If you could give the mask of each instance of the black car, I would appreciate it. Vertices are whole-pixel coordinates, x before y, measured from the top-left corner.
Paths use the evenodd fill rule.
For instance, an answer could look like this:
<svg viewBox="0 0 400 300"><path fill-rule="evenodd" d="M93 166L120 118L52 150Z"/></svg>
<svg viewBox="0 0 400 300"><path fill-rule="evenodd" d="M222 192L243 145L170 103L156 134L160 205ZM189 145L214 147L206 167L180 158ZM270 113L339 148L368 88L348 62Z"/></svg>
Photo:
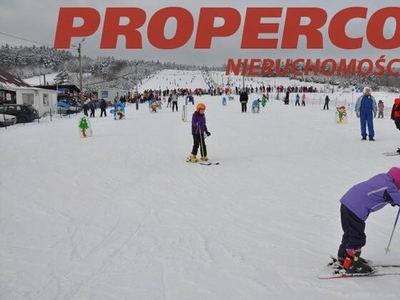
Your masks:
<svg viewBox="0 0 400 300"><path fill-rule="evenodd" d="M8 114L9 115L13 115L17 117L17 123L25 123L32 122L37 119L39 118L39 114L37 110L31 105L21 104L0 104L0 113Z"/></svg>

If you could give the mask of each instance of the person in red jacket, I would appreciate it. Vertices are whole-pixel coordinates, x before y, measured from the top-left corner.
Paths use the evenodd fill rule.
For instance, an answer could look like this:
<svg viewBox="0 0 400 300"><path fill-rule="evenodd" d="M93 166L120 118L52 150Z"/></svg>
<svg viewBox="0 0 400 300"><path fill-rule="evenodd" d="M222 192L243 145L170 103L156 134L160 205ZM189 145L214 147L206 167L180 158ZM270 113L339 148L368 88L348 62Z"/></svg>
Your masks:
<svg viewBox="0 0 400 300"><path fill-rule="evenodd" d="M396 128L400 130L400 98L396 98L395 100L394 98L394 102L391 113L391 119L394 120L396 127Z"/></svg>
<svg viewBox="0 0 400 300"><path fill-rule="evenodd" d="M394 120L396 128L400 130L400 98L396 98L394 101L394 102L391 113L391 119ZM397 152L400 154L400 148L398 148Z"/></svg>

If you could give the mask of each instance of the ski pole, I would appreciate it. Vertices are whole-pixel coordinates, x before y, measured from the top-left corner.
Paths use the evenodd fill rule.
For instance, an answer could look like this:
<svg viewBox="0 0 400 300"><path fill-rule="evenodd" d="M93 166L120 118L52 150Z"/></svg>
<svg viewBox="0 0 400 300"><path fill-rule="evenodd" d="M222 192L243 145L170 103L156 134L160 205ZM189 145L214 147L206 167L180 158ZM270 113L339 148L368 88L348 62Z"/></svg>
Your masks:
<svg viewBox="0 0 400 300"><path fill-rule="evenodd" d="M203 132L203 134L200 133L200 145L201 149L200 153L201 151L201 156L205 156L204 149L205 148L204 145L205 136Z"/></svg>
<svg viewBox="0 0 400 300"><path fill-rule="evenodd" d="M386 255L390 250L390 246L393 235L398 221L400 213L400 207L399 210L397 214L397 216L395 220L393 228L388 244L386 248L385 247Z"/></svg>

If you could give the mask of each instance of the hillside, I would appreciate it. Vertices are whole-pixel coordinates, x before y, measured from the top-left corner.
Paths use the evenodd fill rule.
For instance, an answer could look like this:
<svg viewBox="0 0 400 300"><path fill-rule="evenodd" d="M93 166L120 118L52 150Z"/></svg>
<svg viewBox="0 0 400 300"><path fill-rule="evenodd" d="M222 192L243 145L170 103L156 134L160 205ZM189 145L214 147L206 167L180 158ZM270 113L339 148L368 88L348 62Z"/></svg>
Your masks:
<svg viewBox="0 0 400 300"><path fill-rule="evenodd" d="M59 84L68 83L79 85L79 63L77 51L62 51L43 46L41 47L12 47L7 45L0 47L0 67L17 76L23 79L46 74L58 73L56 79ZM135 86L143 79L163 69L190 70L200 69L200 66L190 65L182 65L174 63L156 61L152 60L147 61L141 60L122 60L112 57L99 57L93 58L86 56L82 56L82 69L85 74L83 84L85 92L95 91L102 87L110 87L128 90Z"/></svg>
<svg viewBox="0 0 400 300"><path fill-rule="evenodd" d="M151 60L147 61L143 60L124 60L113 57L100 57L93 58L84 55L81 60L83 73L87 74L85 75L83 84L85 92L95 91L103 87L117 88L129 90L138 85L144 79L150 75L164 69L187 70L212 70L225 71L225 65L218 66L184 65L173 62L163 62ZM58 84L69 83L78 85L79 79L79 63L77 51L62 51L43 46L39 47L13 47L6 45L0 46L0 67L17 76L23 79L45 74L58 73L56 77ZM289 73L288 78L309 82L332 84L341 87L365 86L366 85L370 86L375 90L382 90L392 92L399 92L400 88L400 78L391 76L387 74L378 77L370 76L366 77L354 76L332 76L328 77L324 76L313 76L298 78Z"/></svg>

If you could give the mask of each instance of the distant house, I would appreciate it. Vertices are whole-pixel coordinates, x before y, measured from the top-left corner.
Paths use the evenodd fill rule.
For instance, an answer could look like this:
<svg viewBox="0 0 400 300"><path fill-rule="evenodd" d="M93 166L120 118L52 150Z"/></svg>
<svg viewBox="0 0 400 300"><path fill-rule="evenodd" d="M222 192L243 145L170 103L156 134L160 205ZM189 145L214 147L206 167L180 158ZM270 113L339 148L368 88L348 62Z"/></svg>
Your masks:
<svg viewBox="0 0 400 300"><path fill-rule="evenodd" d="M35 85L35 87L45 89L52 90L57 92L57 101L63 101L69 103L75 103L79 102L79 98L80 90L76 85L70 84L69 84L61 85Z"/></svg>
<svg viewBox="0 0 400 300"><path fill-rule="evenodd" d="M33 87L26 83L21 79L9 73L2 69L0 69L0 103L13 104L29 104L34 106L38 111L40 117L47 113L51 110L55 113L57 102L57 92Z"/></svg>
<svg viewBox="0 0 400 300"><path fill-rule="evenodd" d="M30 87L30 85L26 83L21 79L15 76L0 68L0 103L16 104L17 103L16 96L16 88Z"/></svg>
<svg viewBox="0 0 400 300"><path fill-rule="evenodd" d="M122 96L126 96L128 93L128 91L116 88L104 88L98 90L98 98L101 99L106 99L104 100L113 102L115 98L119 98L118 99Z"/></svg>
<svg viewBox="0 0 400 300"><path fill-rule="evenodd" d="M17 104L29 104L35 107L38 111L40 117L48 113L52 112L53 114L56 113L57 105L57 92L55 91L32 87L27 87L23 88L16 88L16 94Z"/></svg>

